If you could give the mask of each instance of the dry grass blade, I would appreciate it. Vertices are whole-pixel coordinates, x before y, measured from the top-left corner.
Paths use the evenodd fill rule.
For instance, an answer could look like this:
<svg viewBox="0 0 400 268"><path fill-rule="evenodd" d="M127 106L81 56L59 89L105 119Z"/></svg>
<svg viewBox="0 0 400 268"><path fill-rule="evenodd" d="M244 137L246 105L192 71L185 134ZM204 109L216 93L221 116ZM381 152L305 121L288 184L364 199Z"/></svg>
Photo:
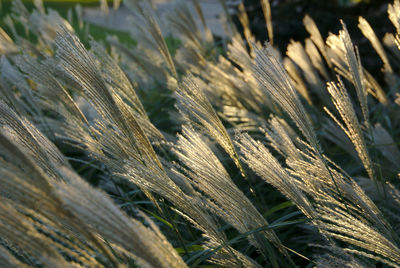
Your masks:
<svg viewBox="0 0 400 268"><path fill-rule="evenodd" d="M350 244L379 255L390 262L397 262L399 248L397 246L398 238L375 204L371 201L361 188L356 184L354 180L347 176L342 171L331 168L328 173L325 167L319 163L318 157L309 154L304 154L308 161L292 159L287 162L291 169L290 173L301 179L299 182L299 187L315 200L314 206L317 216L313 222L320 231L328 237L338 239ZM333 176L336 183L334 186L329 178ZM367 258L376 259L373 254ZM354 254L365 251L348 252Z"/></svg>
<svg viewBox="0 0 400 268"><path fill-rule="evenodd" d="M355 85L357 93L358 95L357 86L358 81L354 80L352 71L348 61L347 62L348 53L344 44L342 40L344 38L346 39L343 31L341 31L341 35L339 36L331 34L327 39L328 51L328 55L334 67L335 72L350 81ZM390 103L385 93L382 88L368 71L363 67L361 73L359 69L356 74L356 79L358 74L362 73L364 81L361 81L361 85L366 88L370 94L378 100L378 101L386 106ZM351 47L352 47L351 40L348 44L350 55L352 54Z"/></svg>
<svg viewBox="0 0 400 268"><path fill-rule="evenodd" d="M400 34L400 1L398 0L394 0L393 4L389 4L388 7L388 16L391 21L396 28L397 29L397 33Z"/></svg>
<svg viewBox="0 0 400 268"><path fill-rule="evenodd" d="M186 208L190 208L188 215L178 211L183 217L193 224L193 226L203 232L203 236L206 240L202 246L206 249L214 251L208 261L212 263L226 267L245 267L258 268L260 267L255 261L228 245L228 241L224 232L221 232L220 228L213 216L206 213L205 209L202 209L193 202L193 206ZM205 203L200 203L201 207L205 205ZM191 179L185 178L189 181ZM195 216L194 219L190 217Z"/></svg>
<svg viewBox="0 0 400 268"><path fill-rule="evenodd" d="M291 81L293 85L302 97L306 100L308 104L312 105L312 101L309 95L309 93L306 85L297 67L293 62L292 60L286 57L283 61L284 66L291 79Z"/></svg>
<svg viewBox="0 0 400 268"><path fill-rule="evenodd" d="M261 4L265 20L266 20L267 29L269 41L273 46L273 27L272 22L271 9L269 0L261 0Z"/></svg>
<svg viewBox="0 0 400 268"><path fill-rule="evenodd" d="M233 36L230 44L228 44L228 57L245 70L251 70L253 64L253 60L247 51L247 47L243 44L242 39L240 35L236 35L234 36Z"/></svg>
<svg viewBox="0 0 400 268"><path fill-rule="evenodd" d="M170 12L167 16L168 21L173 29L179 36L183 38L183 40L190 41L194 45L196 49L197 49L203 52L204 48L201 42L202 41L201 34L191 13L186 3L182 2L178 2ZM197 11L201 7L196 7L196 3L195 5Z"/></svg>
<svg viewBox="0 0 400 268"><path fill-rule="evenodd" d="M356 159L359 160L359 158L357 152L354 147L350 139L342 129L335 123L331 120L329 120L323 127L324 133L323 131L323 136L337 145L347 152L348 154L352 156Z"/></svg>
<svg viewBox="0 0 400 268"><path fill-rule="evenodd" d="M364 77L366 80L366 84L368 92L374 97L381 103L385 106L389 106L389 101L388 97L385 92L379 84L371 74L365 69L363 69Z"/></svg>
<svg viewBox="0 0 400 268"><path fill-rule="evenodd" d="M35 228L35 230L41 230L48 235L50 239L46 237L42 244L52 252L56 249L63 251L66 255L92 265L97 265L98 261L92 256L95 254L103 253L111 263L116 261L104 244L87 229L85 224L71 214L71 212L63 206L58 196L55 195L53 185L58 180L69 180L69 178L61 177L58 171L55 178L48 177L33 160L20 149L20 146L13 143L4 135L0 134L0 144L2 154L12 159L13 163L2 162L2 168L0 168L2 189L1 194L13 202L13 207L19 209L31 226L26 228ZM20 240L19 236L14 237L9 237L15 244L23 243L24 239ZM36 246L32 248L39 259L45 253L37 252ZM11 220L10 226L19 223ZM61 258L56 252L54 256L49 257ZM99 260L104 258L99 256Z"/></svg>
<svg viewBox="0 0 400 268"><path fill-rule="evenodd" d="M348 67L352 75L352 80L355 85L356 90L358 99L360 103L365 125L369 128L369 115L367 99L367 91L365 87L364 80L363 70L361 65L360 58L357 47L354 49L353 45L351 41L350 36L344 23L342 21L343 30L341 30L339 36L341 41L342 41Z"/></svg>
<svg viewBox="0 0 400 268"><path fill-rule="evenodd" d="M43 13L44 15L45 11L43 3L43 0L35 0L33 1L35 6L37 10L39 10L42 15Z"/></svg>
<svg viewBox="0 0 400 268"><path fill-rule="evenodd" d="M239 39L239 37L235 37L232 45L228 45L229 49L229 58L220 56L217 63L207 61L204 67L196 73L200 77L208 84L204 89L207 97L214 107L220 107L226 105L235 106L241 109L247 109L250 111L261 114L267 110L272 110L276 107L269 98L258 85L257 81L252 74L252 69L253 61L247 52L246 48ZM241 68L236 67L234 63L238 64Z"/></svg>
<svg viewBox="0 0 400 268"><path fill-rule="evenodd" d="M158 23L155 17L153 10L148 1L138 0L131 0L124 2L130 10L135 13L137 21L134 22L135 24L141 32L141 40L151 47L160 54L163 58L172 76L176 78L178 77L173 60L163 37Z"/></svg>
<svg viewBox="0 0 400 268"><path fill-rule="evenodd" d="M322 221L321 220L320 228L330 236L374 253L375 254L369 254L363 251L354 250L350 253L357 255L366 255L370 258L385 262L393 267L398 267L397 263L400 261L400 249L372 226L368 223L350 214L344 209L337 208L333 209L328 206L319 206L317 209Z"/></svg>
<svg viewBox="0 0 400 268"><path fill-rule="evenodd" d="M202 10L200 4L198 0L193 0L193 3L195 7L197 13L202 23L205 35L205 40L209 43L211 44L214 41L212 32L208 26Z"/></svg>
<svg viewBox="0 0 400 268"><path fill-rule="evenodd" d="M304 48L300 42L296 42L292 41L287 47L287 56L293 60L300 68L303 72L304 77L313 90L326 105L329 105L329 99L326 95L324 83L322 81L319 77L304 49Z"/></svg>
<svg viewBox="0 0 400 268"><path fill-rule="evenodd" d="M233 160L244 176L245 174L236 151L229 135L220 119L205 95L203 91L206 86L202 81L192 76L187 76L176 91L179 103L179 107L187 121L209 134L228 154Z"/></svg>
<svg viewBox="0 0 400 268"><path fill-rule="evenodd" d="M223 24L225 32L228 36L235 36L239 34L238 29L237 29L229 12L228 6L226 2L226 0L218 0L221 5L223 9Z"/></svg>
<svg viewBox="0 0 400 268"><path fill-rule="evenodd" d="M59 72L70 80L73 87L84 93L88 101L91 102L93 107L100 116L103 122L97 121L97 126L91 128L91 133L81 127L77 128L82 132L76 131L69 131L68 135L72 138L88 146L96 156L106 161L115 172L120 172L123 167L117 162L131 157L138 158L162 167L150 142L143 129L148 126L149 133L152 131L151 124L146 118L140 117L136 119L131 108L107 84L93 57L86 50L83 45L76 36L65 28L61 26L61 30L57 35L55 42L57 48L56 57ZM155 200L149 192L144 192L154 202ZM111 152L110 156L117 156L116 158L110 157L105 154L106 151ZM101 141L93 139L92 134L98 137ZM77 127L75 123L69 125L73 128ZM138 124L142 119L143 128ZM99 130L109 135L102 135ZM104 147L105 151L99 150Z"/></svg>
<svg viewBox="0 0 400 268"><path fill-rule="evenodd" d="M18 50L18 48L14 43L7 33L0 27L0 55L4 55L17 52Z"/></svg>
<svg viewBox="0 0 400 268"><path fill-rule="evenodd" d="M222 113L225 119L229 121L230 123L234 125L234 129L236 130L245 131L252 131L257 132L260 125L266 125L266 122L263 117L261 117L255 113L250 112L245 109L241 109L237 107L233 106L223 106L223 110Z"/></svg>
<svg viewBox="0 0 400 268"><path fill-rule="evenodd" d="M8 251L3 247L1 245L0 250L0 263L2 263L3 267L6 268L19 268L17 267L25 268L29 267L29 266L21 262L17 259Z"/></svg>
<svg viewBox="0 0 400 268"><path fill-rule="evenodd" d="M345 251L344 249L334 245L325 246L321 245L315 245L310 245L320 249L326 250L326 252L317 256L316 261L317 267L336 268L334 267L353 268L360 268L369 267L369 263L359 260Z"/></svg>
<svg viewBox="0 0 400 268"><path fill-rule="evenodd" d="M31 31L36 34L48 51L46 54L51 54L53 51L53 47L52 45L56 37L58 31L63 27L67 28L69 31L74 32L74 30L70 24L61 16L57 12L53 10L49 10L48 14L45 14L35 11L29 16L29 21L28 26Z"/></svg>
<svg viewBox="0 0 400 268"><path fill-rule="evenodd" d="M332 66L329 58L328 58L324 40L321 35L315 23L315 22L310 16L306 15L303 20L303 23L307 31L310 35L311 39L318 48L325 60L328 65L329 68L333 67Z"/></svg>
<svg viewBox="0 0 400 268"><path fill-rule="evenodd" d="M330 113L328 109L325 109L335 122L339 125L349 138L352 142L369 176L373 180L377 179L376 178L373 165L369 156L364 137L358 120L349 96L346 89L341 81L337 84L332 82L328 84L328 90L331 96L332 96L332 100L341 117L345 124L345 127L338 121L334 115Z"/></svg>
<svg viewBox="0 0 400 268"><path fill-rule="evenodd" d="M92 129L98 138L98 141L88 138L88 134L83 131L84 135L75 132L73 133L69 131L68 135L75 140L80 141L88 146L89 150L99 159L108 165L114 173L127 178L142 188L145 192L152 191L157 193L171 201L186 214L198 222L208 230L210 226L207 219L208 216L194 204L190 205L186 205L190 197L186 196L173 182L166 174L154 151L129 108L116 94L103 101L109 103L104 105L105 109L114 109L115 116L112 112L109 116L102 111L102 117L112 124L121 125L124 127L123 123L130 127L128 130L132 132L122 136L120 132L109 130L106 124L98 122L96 127ZM89 100L94 102L96 109L100 109L101 103L97 104L92 98L100 98L99 89L95 88L89 88L91 95L87 94ZM103 84L99 84L101 92L109 94ZM133 147L127 147L127 140L132 139L132 143ZM101 78L101 76L95 68L94 75ZM126 130L122 127L122 135ZM121 167L121 161L126 162ZM111 157L108 156L104 153L107 152ZM118 110L122 112L119 116ZM79 53L85 53L83 50ZM83 64L92 64L87 62Z"/></svg>
<svg viewBox="0 0 400 268"><path fill-rule="evenodd" d="M61 153L54 144L49 141L42 133L27 120L21 118L4 103L0 101L0 116L1 114L0 122L1 132L8 137L21 146L28 155L34 159L36 164L44 170L49 175L54 178L56 178L57 171L55 170L58 165L70 166Z"/></svg>
<svg viewBox="0 0 400 268"><path fill-rule="evenodd" d="M224 233L220 231L220 226L211 214L206 211L205 203L199 194L190 186L185 185L191 180L175 168L172 168L167 172L157 166L145 165L133 159L128 159L125 165L126 173L119 175L128 179L139 186L148 191L154 192L169 200L175 206L175 210L191 223L193 226L201 231L206 239L204 246L207 248L213 245L217 247L221 247L221 252L219 252L215 258L220 254L224 256L223 260L219 258L219 262L224 261L228 263L234 263L236 267L240 267L246 263L251 263L251 261L239 252L235 250L227 244L227 239ZM211 257L212 262L215 257ZM181 184L185 184L183 188Z"/></svg>
<svg viewBox="0 0 400 268"><path fill-rule="evenodd" d="M172 29L173 33L183 41L183 46L178 49L175 59L178 67L183 70L187 69L188 71L192 69L201 68L206 62L206 58L211 50L207 49L213 45L206 40L212 38L212 34L207 32L207 26L205 29L206 39L203 38L194 18L187 5L184 1L179 1L174 6L174 8L169 11L166 17L168 22ZM201 8L196 6L196 1L194 1L195 8L201 15Z"/></svg>
<svg viewBox="0 0 400 268"><path fill-rule="evenodd" d="M130 73L134 79L140 86L147 85L151 81L162 81L164 77L163 83L167 83L168 76L170 76L163 66L163 61L158 54L153 53L153 50L146 49L139 46L135 48L127 48L117 40L114 38L108 38L108 43L117 49L124 57L120 57L124 64L135 65L136 68L132 68L135 73Z"/></svg>
<svg viewBox="0 0 400 268"><path fill-rule="evenodd" d="M27 115L29 111L31 111L30 107L26 105L25 104L22 100L18 98L14 92L10 90L9 84L3 79L0 79L0 97L2 101L3 101L17 113L20 115L24 115L25 116Z"/></svg>
<svg viewBox="0 0 400 268"><path fill-rule="evenodd" d="M89 125L86 118L75 102L67 91L53 75L51 69L52 68L51 63L47 63L39 62L28 55L24 55L16 58L16 64L23 72L27 74L29 78L37 84L40 95L42 97L42 101L45 101L48 106L53 108L56 111L60 109L56 107L60 102L68 112L71 117L75 117L77 121L81 121Z"/></svg>
<svg viewBox="0 0 400 268"><path fill-rule="evenodd" d="M321 55L314 43L309 37L305 41L305 50L307 54L310 59L312 64L319 72L323 77L325 80L329 80L330 78L328 71L325 66L324 61L321 57Z"/></svg>
<svg viewBox="0 0 400 268"><path fill-rule="evenodd" d="M119 66L117 62L113 59L99 43L92 41L91 44L91 52L94 58L99 60L99 68L105 81L113 90L116 94L120 95L121 99L125 99L133 109L135 117L140 122L142 127L146 134L154 140L160 141L165 140L163 136L157 128L151 123L149 118L137 94L127 76Z"/></svg>
<svg viewBox="0 0 400 268"><path fill-rule="evenodd" d="M380 211L377 207L354 180L327 158L325 160L333 166L327 171L325 166L321 164L317 156L310 151L303 153L303 159L288 159L287 163L290 167L289 171L295 176L301 179L303 185L299 184L302 190L309 194L316 202L316 206L331 208L337 207L344 210L348 213L355 215L359 220L371 223L371 226L384 236L394 241L398 241L398 237L393 231L391 226L385 219ZM328 178L333 177L336 185ZM344 203L342 200L346 200Z"/></svg>
<svg viewBox="0 0 400 268"><path fill-rule="evenodd" d="M21 0L16 0L12 2L12 6L11 7L12 11L19 21L24 23L24 22L26 23L29 17L30 13ZM27 27L27 25L23 25L26 27Z"/></svg>
<svg viewBox="0 0 400 268"><path fill-rule="evenodd" d="M387 81L390 85L391 87L395 87L396 85L396 80L394 76L392 67L391 66L388 58L385 51L384 50L381 43L372 28L369 24L363 17L359 17L359 22L358 26L362 32L364 36L368 39L375 50L376 51L383 62L384 66L383 66Z"/></svg>
<svg viewBox="0 0 400 268"><path fill-rule="evenodd" d="M91 47L90 51L95 59L98 59L99 63L99 68L103 75L104 80L123 98L127 99L136 111L142 116L148 119L147 114L144 108L131 83L126 75L115 60L109 55L104 47L99 43L95 41L90 42Z"/></svg>
<svg viewBox="0 0 400 268"><path fill-rule="evenodd" d="M61 182L56 185L57 193L61 198L67 207L76 215L108 241L114 244L121 246L126 253L134 255L139 264L152 267L187 267L172 246L161 233L155 225L147 218L144 219L150 224L150 228L144 226L140 221L128 218L122 211L120 211L106 195L99 191L94 189L75 174L69 170L63 169L63 176L69 177L69 184Z"/></svg>
<svg viewBox="0 0 400 268"><path fill-rule="evenodd" d="M286 121L276 116L272 116L268 121L268 123L265 127L265 129L262 129L266 137L269 142L269 145L273 147L277 152L287 159L287 158L291 158L302 159L301 153L298 148L304 149L304 145L299 142L299 138L295 131L290 127Z"/></svg>
<svg viewBox="0 0 400 268"><path fill-rule="evenodd" d="M155 152L143 130L139 125L138 120L136 120L127 104L107 86L105 81L93 58L90 56L76 36L71 33L64 28L61 34L59 33L55 42L58 48L56 55L60 67L60 71L77 83L77 85L85 94L89 102L91 102L99 115L105 120L112 122L123 134L127 140L129 145L129 149L142 155L141 156L158 162ZM158 163L159 167L162 164Z"/></svg>
<svg viewBox="0 0 400 268"><path fill-rule="evenodd" d="M290 116L310 144L320 152L320 147L311 121L302 104L295 90L291 84L289 78L275 52L271 46L267 43L265 49L256 49L256 58L253 70L256 77L259 83L266 93L272 97L275 102L279 104L284 111Z"/></svg>
<svg viewBox="0 0 400 268"><path fill-rule="evenodd" d="M9 241L15 241L17 246L22 250L29 253L34 257L38 258L38 262L46 267L54 267L59 268L68 266L68 263L56 249L50 238L36 230L28 217L19 212L15 208L15 204L5 199L1 198L0 213L0 235L3 239L7 239Z"/></svg>
<svg viewBox="0 0 400 268"><path fill-rule="evenodd" d="M287 172L261 143L255 141L247 135L242 135L239 141L246 163L261 177L276 187L291 200L312 220L312 224L316 226L321 233L331 238L335 238L380 255L376 257L372 254L363 255L370 258L392 264L398 261L395 256L399 250L394 242L397 238L375 205L351 179L344 177L342 173L331 168L327 172L327 167L320 161L319 157L310 152L300 154L302 158L291 156L286 160L290 168ZM363 251L352 251L351 254L366 253ZM312 198L314 202L309 202L305 194ZM376 247L371 245L376 243L380 244ZM345 204L341 200L347 200ZM278 146L282 150L283 146Z"/></svg>
<svg viewBox="0 0 400 268"><path fill-rule="evenodd" d="M392 137L385 128L383 128L381 124L376 124L373 129L373 133L372 133L375 144L375 145L385 158L391 162L396 166L400 161L400 153Z"/></svg>
<svg viewBox="0 0 400 268"><path fill-rule="evenodd" d="M120 127L127 128L127 126L124 126L123 118L118 109L116 109L117 106L98 68L94 61L87 52L83 45L76 36L64 27L61 27L61 29L57 36L55 43L57 49L56 54L56 59L59 65L60 71L62 72L78 85L82 88L79 88L86 94L89 100L93 103L99 114L107 118L113 118L116 120Z"/></svg>
<svg viewBox="0 0 400 268"><path fill-rule="evenodd" d="M315 212L310 202L303 192L298 188L296 179L289 174L262 143L254 140L248 135L242 134L238 136L238 144L242 152L245 163L263 179L267 182L275 187L289 199L294 202L305 215L310 218L315 218Z"/></svg>
<svg viewBox="0 0 400 268"><path fill-rule="evenodd" d="M81 232L89 227L92 232L97 232L105 239L117 245L117 249L134 257L140 263L154 267L186 267L183 261L165 238L151 222L151 230L138 221L130 219L123 213L101 192L92 188L78 176L67 168L63 164L57 165L56 180L48 180L41 172L35 162L31 162L19 149L3 139L2 141L3 149L7 148L8 153L18 157L24 164L27 173L30 169L32 180L36 175L36 183L30 187L17 173L12 174L5 169L0 169L3 176L9 179L7 183L2 179L3 190L14 193L13 198L21 201L24 206L31 203L28 207L33 209L40 199L41 206L46 206L46 210L39 212L46 218L62 226L64 225L71 230ZM39 251L34 254L38 256L46 256L45 249L51 250L54 243L41 238L44 242L42 247L28 245L30 250L36 247ZM68 264L63 262L61 257L49 267L64 267ZM9 221L5 227L12 228L11 222L19 223L23 220L14 219L8 215ZM54 258L62 255L49 251L48 256ZM89 238L91 231L80 234ZM92 236L92 241L99 247L99 242ZM4 213L8 210L3 206L0 213ZM86 228L80 227L78 223L85 223ZM26 189L18 194L18 189ZM22 242L21 237L16 240ZM9 230L2 227L4 231Z"/></svg>
<svg viewBox="0 0 400 268"><path fill-rule="evenodd" d="M223 267L235 267L239 268L240 267L257 268L261 268L262 267L253 260L249 258L245 255L240 252L235 250L232 248L229 250L235 253L235 258L231 258L233 257L228 253L230 252L220 250L213 254L214 255L210 257L209 263L210 262ZM212 250L220 247L218 243L214 243L210 242L206 244L206 248Z"/></svg>
<svg viewBox="0 0 400 268"><path fill-rule="evenodd" d="M239 232L244 233L256 228L268 225L267 221L263 217L246 197L241 190L238 189L221 163L208 146L202 139L200 135L194 131L191 127L185 126L183 129L183 134L178 136L178 142L174 151L184 165L188 168L187 172L190 179L194 186L211 198L209 204L212 210L237 229ZM263 238L268 240L273 244L290 260L288 253L273 230L268 230L260 234L250 235L250 242L256 246L262 253L272 261L274 260L274 253L266 242L263 242Z"/></svg>
<svg viewBox="0 0 400 268"><path fill-rule="evenodd" d="M41 117L41 113L39 109L33 92L30 88L27 82L24 78L22 74L7 58L3 56L0 62L0 85L2 89L2 94L6 97L6 101L15 108L18 113L23 114L30 114L33 116L35 115ZM19 93L24 95L25 101L20 98L13 92L12 88L18 89Z"/></svg>
<svg viewBox="0 0 400 268"><path fill-rule="evenodd" d="M391 53L395 58L398 61L400 61L400 52L396 43L396 39L394 35L391 33L386 33L383 38L383 42L385 46L389 49Z"/></svg>
<svg viewBox="0 0 400 268"><path fill-rule="evenodd" d="M243 32L248 45L249 45L250 49L250 54L253 58L254 56L254 49L255 43L254 45L255 39L251 31L250 25L249 18L246 12L245 7L242 1L241 1L238 7L238 17L241 24L243 28Z"/></svg>

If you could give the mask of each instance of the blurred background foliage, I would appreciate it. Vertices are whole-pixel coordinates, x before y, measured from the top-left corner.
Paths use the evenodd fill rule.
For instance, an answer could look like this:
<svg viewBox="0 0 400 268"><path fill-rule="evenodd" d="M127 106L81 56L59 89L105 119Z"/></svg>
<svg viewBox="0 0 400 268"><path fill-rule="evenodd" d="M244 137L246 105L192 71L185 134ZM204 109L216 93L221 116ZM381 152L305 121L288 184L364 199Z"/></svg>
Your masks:
<svg viewBox="0 0 400 268"><path fill-rule="evenodd" d="M359 47L363 65L373 73L380 73L380 65L376 61L377 54L363 35L357 26L359 16L364 17L371 25L380 40L382 39L385 33L396 30L387 18L387 5L392 1L384 0L278 0L270 0L271 5L272 21L274 32L274 45L278 47L284 55L287 47L291 40L298 41L302 41L309 36L304 27L302 20L307 14L314 19L323 37L326 38L330 32L337 33L341 28L339 17L346 23L349 32L352 39L353 43ZM268 39L263 14L259 0L243 0L251 25L251 29L258 40L263 41ZM241 28L239 21L236 17L236 23L237 27ZM378 77L379 81L383 77Z"/></svg>
<svg viewBox="0 0 400 268"><path fill-rule="evenodd" d="M302 20L306 14L310 15L316 22L322 34L326 37L329 32L337 32L341 27L340 22L338 18L342 18L348 27L349 32L356 45L360 45L367 42L357 27L358 17L362 16L368 20L379 38L383 37L384 33L392 31L393 27L389 22L386 15L387 5L390 1L386 0L326 0L322 1L318 0L271 0L272 18L275 42L282 52L285 52L286 47L291 39L298 41L305 39L308 35L303 26ZM257 39L262 41L267 40L267 32L265 26L265 22L259 0L243 0L246 10L250 19L251 28ZM45 7L57 10L64 17L66 17L68 10L78 4L84 7L88 7L99 6L100 0L44 0ZM107 34L115 34L124 41L129 41L128 35L121 32L115 31L94 25L91 25L89 34L96 40L100 40L105 38ZM4 27L3 18L10 13L12 0L0 0L0 26ZM361 50L360 52L362 57L374 52L370 46L362 46L369 50ZM25 6L30 10L34 7L33 0L22 0ZM225 0L234 6L241 1L235 0ZM114 0L107 0L111 8ZM241 28L240 22L236 19L237 27Z"/></svg>

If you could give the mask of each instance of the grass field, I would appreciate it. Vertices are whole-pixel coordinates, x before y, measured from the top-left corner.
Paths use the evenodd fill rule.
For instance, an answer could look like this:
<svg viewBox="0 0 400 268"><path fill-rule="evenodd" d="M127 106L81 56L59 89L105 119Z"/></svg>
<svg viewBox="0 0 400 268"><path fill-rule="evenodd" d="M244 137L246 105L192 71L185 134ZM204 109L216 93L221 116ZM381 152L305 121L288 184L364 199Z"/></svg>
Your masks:
<svg viewBox="0 0 400 268"><path fill-rule="evenodd" d="M227 39L213 35L204 24L204 34L198 27L186 2L181 2L158 20L147 0L133 0L126 3L135 18L128 26L137 28L134 35L80 22L73 2L46 2L46 7L56 9L61 15L38 8L3 2L0 38L0 224L0 267L61 268L70 267L131 268L221 268L287 268L379 268L400 267L400 108L400 0L388 6L388 23L393 23L392 30L381 40L363 17L358 19L358 27L366 42L355 44L344 23L326 38L310 16L303 17L305 40L290 41L281 52L274 45L274 33L281 28L264 27L270 42L258 42L251 29L250 17L242 4L237 8L240 31L227 12L220 15ZM365 65L357 49L362 46L371 46L375 67L381 70L382 80ZM266 24L272 26L268 0L261 0L260 4ZM168 24L173 37L164 36L157 21ZM115 35L120 40L108 39L106 35Z"/></svg>

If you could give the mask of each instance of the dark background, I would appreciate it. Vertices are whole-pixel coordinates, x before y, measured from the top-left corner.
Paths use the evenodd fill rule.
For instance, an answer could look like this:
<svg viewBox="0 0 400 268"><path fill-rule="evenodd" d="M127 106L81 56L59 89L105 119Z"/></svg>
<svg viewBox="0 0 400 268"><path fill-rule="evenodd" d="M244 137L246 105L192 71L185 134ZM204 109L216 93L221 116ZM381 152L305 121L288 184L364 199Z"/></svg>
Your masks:
<svg viewBox="0 0 400 268"><path fill-rule="evenodd" d="M346 25L354 44L359 47L362 64L372 72L380 70L381 64L376 62L378 58L377 54L370 45L368 40L364 37L358 27L358 17L362 16L369 22L379 39L381 40L386 32L390 32L394 33L395 29L388 18L387 13L387 5L394 1L383 1L373 0L367 1L323 0L270 0L274 35L274 43L284 54L291 39L302 42L309 36L304 27L302 20L306 14L312 17L315 21L324 39L327 37L329 32L336 34L341 28L340 19L343 19ZM264 18L259 0L243 0L251 25L251 30L258 40L263 41L267 40L267 33ZM240 22L235 18L236 23L241 30Z"/></svg>

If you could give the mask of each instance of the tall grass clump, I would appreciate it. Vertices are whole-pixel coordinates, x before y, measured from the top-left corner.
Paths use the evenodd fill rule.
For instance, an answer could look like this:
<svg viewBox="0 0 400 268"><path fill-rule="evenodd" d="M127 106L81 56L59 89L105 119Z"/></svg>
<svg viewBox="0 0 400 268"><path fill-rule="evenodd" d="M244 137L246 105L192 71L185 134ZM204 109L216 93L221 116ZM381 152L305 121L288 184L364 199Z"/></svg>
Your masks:
<svg viewBox="0 0 400 268"><path fill-rule="evenodd" d="M388 18L397 30L380 40L366 19L360 17L358 26L377 54L376 62L382 66L382 75L368 72L343 20L340 32L324 39L310 15L303 18L305 29L310 35L304 42L292 41L287 47L286 56L273 46L272 9L268 0L261 1L270 42L260 43L253 35L244 5L239 5L238 18L244 30L241 35L227 12L221 20L226 33L222 39L212 35L198 0L180 1L162 18L158 18L151 2L143 0L125 0L123 4L130 10L132 31L129 43L112 34L100 40L88 35L89 24L83 21L81 6L70 10L66 19L40 1L34 1L34 9L28 8L19 0L14 0L0 33L0 267L400 267L400 152L398 146L400 135L399 91L400 35L400 2L396 0L388 6ZM171 37L162 33L160 23L169 25ZM191 4L202 24L200 28L189 9ZM108 12L107 2L102 0L102 9ZM227 11L225 0L219 3Z"/></svg>

